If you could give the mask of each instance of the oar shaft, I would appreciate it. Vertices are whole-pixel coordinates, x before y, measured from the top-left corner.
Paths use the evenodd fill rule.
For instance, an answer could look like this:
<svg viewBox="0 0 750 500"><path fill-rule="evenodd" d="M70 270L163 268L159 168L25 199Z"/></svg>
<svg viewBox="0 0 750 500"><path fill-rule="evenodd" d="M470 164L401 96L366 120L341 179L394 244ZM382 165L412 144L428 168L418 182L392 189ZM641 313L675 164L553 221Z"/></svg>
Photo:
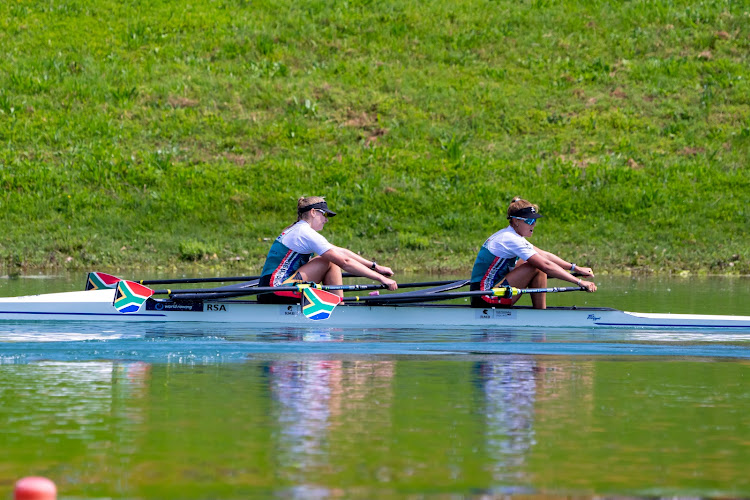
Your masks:
<svg viewBox="0 0 750 500"><path fill-rule="evenodd" d="M208 289L204 288L188 289L166 289L154 290L154 295L192 294L198 293L205 294L241 293L251 295L249 294L254 294L277 291L298 291L298 287L251 287L243 288L239 287L235 288L227 287L223 287L220 289Z"/></svg>
<svg viewBox="0 0 750 500"><path fill-rule="evenodd" d="M143 285L172 284L206 283L234 282L243 281L249 281L259 279L262 277L257 275L255 276L238 276L224 277L202 278L165 279L139 280L131 280ZM346 278L355 277L359 276L348 273L344 273L342 277Z"/></svg>
<svg viewBox="0 0 750 500"><path fill-rule="evenodd" d="M206 283L230 282L239 281L249 281L259 279L261 276L235 276L231 277L200 278L170 279L157 279L136 281L137 283L145 285L170 284Z"/></svg>
<svg viewBox="0 0 750 500"><path fill-rule="evenodd" d="M169 294L173 300L191 300L212 299L245 296L277 292L299 292L307 286L308 287L330 291L340 290L343 291L360 291L384 289L388 286L381 284L326 285L308 284L303 284L299 286L259 287L231 289L226 287L221 289L197 289L155 290L153 294L158 295ZM411 288L439 286L454 283L454 281L433 281L429 282L420 282L399 284L399 288Z"/></svg>
<svg viewBox="0 0 750 500"><path fill-rule="evenodd" d="M387 288L387 285L379 284L355 284L353 285L320 285L318 288L329 291L336 290L350 291L371 290L383 289ZM419 282L398 284L398 288L407 288L430 287L445 285L453 283L456 281L432 281L430 282Z"/></svg>
<svg viewBox="0 0 750 500"><path fill-rule="evenodd" d="M209 299L232 298L258 294L263 293L270 293L268 292L257 292L252 289L248 289L247 291L240 292L202 293L174 293L169 297L173 300L189 301Z"/></svg>
<svg viewBox="0 0 750 500"><path fill-rule="evenodd" d="M586 288L582 286L576 286L574 287L561 287L541 288L537 288L519 289L519 294L542 293L555 293L559 292L582 291L586 291Z"/></svg>
<svg viewBox="0 0 750 500"><path fill-rule="evenodd" d="M355 297L345 297L344 302L375 302L379 303L394 302L404 302L436 301L477 296L495 296L509 298L517 295L533 293L553 293L577 291L585 291L586 287L575 287L560 287L519 289L510 287L501 287L488 290L479 290L460 292L444 292L425 294L423 295L417 294L399 297L399 293L375 296Z"/></svg>

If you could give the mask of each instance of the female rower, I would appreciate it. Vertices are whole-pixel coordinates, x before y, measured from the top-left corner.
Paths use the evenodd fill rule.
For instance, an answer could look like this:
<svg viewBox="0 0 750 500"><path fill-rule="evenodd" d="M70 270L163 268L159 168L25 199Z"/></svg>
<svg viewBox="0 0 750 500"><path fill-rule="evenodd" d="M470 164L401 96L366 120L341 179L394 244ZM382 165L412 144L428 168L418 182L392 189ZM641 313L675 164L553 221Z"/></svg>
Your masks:
<svg viewBox="0 0 750 500"><path fill-rule="evenodd" d="M507 211L508 226L490 236L481 247L473 267L471 279L471 290L488 290L496 286L509 286L517 288L546 288L548 276L568 281L584 288L589 292L593 292L597 289L595 284L576 277L568 272L575 272L585 277L594 277L592 268L577 266L549 252L537 248L526 240L533 234L536 222L541 216L538 212L538 207L517 196L512 201ZM512 306L521 296L516 296L509 299L490 296L472 296L472 307L484 307L497 305ZM546 309L546 293L531 294L532 306L537 309Z"/></svg>
<svg viewBox="0 0 750 500"><path fill-rule="evenodd" d="M297 222L287 227L273 243L266 259L258 286L268 286L275 287L293 284L297 282L321 282L325 285L342 285L342 269L353 274L373 279L387 286L389 290L397 290L397 282L388 277L394 274L391 269L366 259L347 249L332 245L319 232L336 212L330 211L323 197L299 198L297 205ZM259 302L270 303L299 303L301 293L295 292L275 292L270 294L262 294L258 296ZM337 290L333 292L343 297L343 291ZM319 254L312 258L313 253Z"/></svg>

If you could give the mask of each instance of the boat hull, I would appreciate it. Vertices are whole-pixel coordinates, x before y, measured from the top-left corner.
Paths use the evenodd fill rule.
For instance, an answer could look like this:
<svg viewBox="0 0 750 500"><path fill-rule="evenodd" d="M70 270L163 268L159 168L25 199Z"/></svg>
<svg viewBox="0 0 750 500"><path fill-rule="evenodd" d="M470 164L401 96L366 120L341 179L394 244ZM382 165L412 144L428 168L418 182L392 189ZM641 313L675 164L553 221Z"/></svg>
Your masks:
<svg viewBox="0 0 750 500"><path fill-rule="evenodd" d="M472 308L460 305L418 304L388 305L342 304L335 309L330 319L323 321L312 321L304 316L299 305L260 304L254 301L236 300L211 300L188 302L150 299L138 313L122 314L113 307L114 290L105 289L7 298L0 298L0 321L88 321L111 322L185 322L238 323L261 326L314 326L360 328L420 328L439 329L470 328L474 329L515 328L699 328L750 330L750 316L636 313L604 308L553 308L538 310L526 307L500 308Z"/></svg>

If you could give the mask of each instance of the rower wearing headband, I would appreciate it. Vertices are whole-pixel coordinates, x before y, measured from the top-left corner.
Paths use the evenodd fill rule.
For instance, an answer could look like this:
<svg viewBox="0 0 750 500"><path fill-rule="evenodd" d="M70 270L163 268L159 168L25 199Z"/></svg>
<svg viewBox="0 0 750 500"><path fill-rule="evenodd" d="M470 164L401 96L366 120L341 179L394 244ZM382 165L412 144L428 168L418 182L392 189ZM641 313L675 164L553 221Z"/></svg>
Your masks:
<svg viewBox="0 0 750 500"><path fill-rule="evenodd" d="M548 276L571 282L591 292L596 291L596 285L592 282L583 280L570 273L586 277L594 277L593 269L568 262L554 254L537 248L526 239L534 233L535 224L542 215L538 213L538 207L517 196L511 203L507 212L508 226L490 236L481 247L473 267L471 279L471 290L487 290L499 286L509 286L517 288L546 288ZM472 296L472 307L485 307L498 305L511 306L519 299L520 294L510 299L487 296ZM546 309L546 293L531 294L532 306L537 309Z"/></svg>
<svg viewBox="0 0 750 500"><path fill-rule="evenodd" d="M297 205L297 222L287 227L273 243L266 259L261 275L259 286L270 286L275 287L293 284L297 282L314 282L326 285L342 285L342 269L353 274L373 279L387 286L389 290L397 290L397 282L389 278L394 274L391 269L364 258L347 249L332 245L319 232L336 213L330 210L324 198L315 196L299 199ZM258 296L259 302L272 303L298 303L301 295L296 292L276 292L272 294L262 294ZM343 296L343 291L335 291L338 295Z"/></svg>

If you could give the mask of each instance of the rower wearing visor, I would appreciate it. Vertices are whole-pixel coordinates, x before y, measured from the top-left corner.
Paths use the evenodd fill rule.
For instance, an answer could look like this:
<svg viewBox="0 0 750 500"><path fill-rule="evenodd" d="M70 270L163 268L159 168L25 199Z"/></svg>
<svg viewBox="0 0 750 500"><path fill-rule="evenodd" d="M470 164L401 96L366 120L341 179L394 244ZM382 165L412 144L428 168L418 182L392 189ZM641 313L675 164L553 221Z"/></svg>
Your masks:
<svg viewBox="0 0 750 500"><path fill-rule="evenodd" d="M537 248L527 240L533 234L537 221L543 216L538 213L538 207L517 196L511 203L507 211L508 226L490 236L484 243L480 249L473 267L470 286L472 290L487 290L501 286L509 286L517 288L547 288L548 277L556 278L576 284L589 292L597 291L594 282L584 280L578 277L595 277L592 269L569 262L552 253ZM502 306L513 306L521 295L509 299L489 296L472 296L472 307ZM532 306L537 309L546 309L546 293L531 294Z"/></svg>
<svg viewBox="0 0 750 500"><path fill-rule="evenodd" d="M342 285L342 269L350 273L375 280L387 286L389 290L397 290L397 282L390 278L394 273L390 268L380 265L345 248L335 246L328 242L319 232L336 213L330 210L324 198L315 196L299 199L297 205L297 222L285 228L272 245L262 270L259 285L275 287L291 285L300 282L313 282L328 285ZM298 303L302 294L297 292L277 292L270 294L260 294L257 301L267 303ZM331 292L343 297L343 291L338 290Z"/></svg>

